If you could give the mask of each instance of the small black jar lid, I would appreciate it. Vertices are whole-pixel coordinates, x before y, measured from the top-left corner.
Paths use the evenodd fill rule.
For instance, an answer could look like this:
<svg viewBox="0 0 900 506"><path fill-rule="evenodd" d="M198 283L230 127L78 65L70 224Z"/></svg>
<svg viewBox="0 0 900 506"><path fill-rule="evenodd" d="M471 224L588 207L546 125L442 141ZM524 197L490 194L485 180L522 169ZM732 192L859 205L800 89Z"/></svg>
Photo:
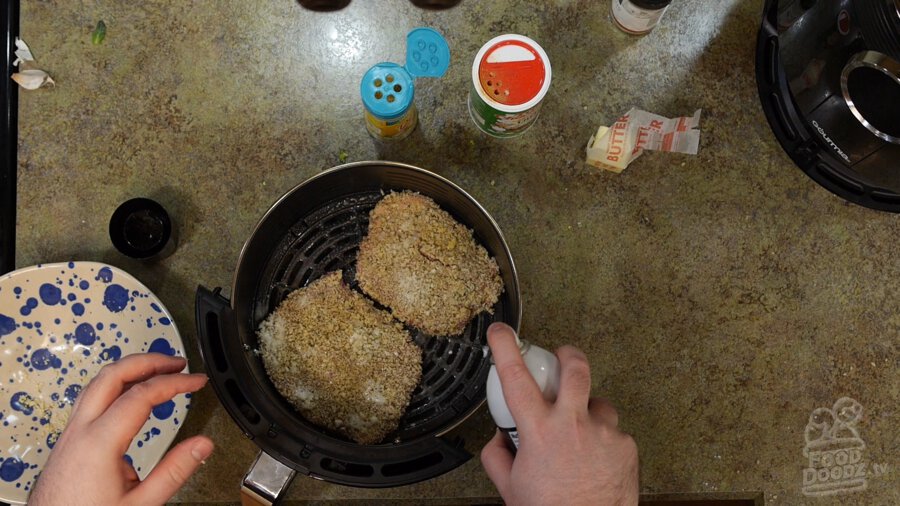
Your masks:
<svg viewBox="0 0 900 506"><path fill-rule="evenodd" d="M122 253L132 258L145 259L152 257L162 252L166 247L172 236L172 223L168 214L162 206L155 201L145 198L134 198L123 203L114 211L109 224L109 235L114 246Z"/></svg>

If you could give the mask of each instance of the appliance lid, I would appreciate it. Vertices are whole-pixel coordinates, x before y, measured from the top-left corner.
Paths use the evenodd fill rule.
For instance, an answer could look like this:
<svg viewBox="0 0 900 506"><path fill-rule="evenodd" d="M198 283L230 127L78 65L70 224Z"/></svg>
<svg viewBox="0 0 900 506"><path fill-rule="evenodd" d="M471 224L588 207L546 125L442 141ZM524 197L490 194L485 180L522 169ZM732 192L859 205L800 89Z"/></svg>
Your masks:
<svg viewBox="0 0 900 506"><path fill-rule="evenodd" d="M776 137L795 163L816 182L836 194L852 202L875 209L900 213L900 62L900 0L816 2L800 0L767 0L757 43L756 68L758 88L764 111Z"/></svg>

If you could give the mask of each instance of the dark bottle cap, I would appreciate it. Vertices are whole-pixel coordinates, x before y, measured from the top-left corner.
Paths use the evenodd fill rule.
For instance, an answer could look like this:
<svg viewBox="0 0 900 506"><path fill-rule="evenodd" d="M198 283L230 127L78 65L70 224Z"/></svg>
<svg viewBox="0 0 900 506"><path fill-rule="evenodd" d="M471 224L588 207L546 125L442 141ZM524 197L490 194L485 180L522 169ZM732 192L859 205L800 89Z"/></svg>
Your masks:
<svg viewBox="0 0 900 506"><path fill-rule="evenodd" d="M460 3L461 0L411 0L414 5L422 8L439 10L440 9L445 9L453 7Z"/></svg>
<svg viewBox="0 0 900 506"><path fill-rule="evenodd" d="M146 260L162 258L174 251L175 244L172 221L163 207L155 201L144 198L135 198L125 202L118 207L110 219L109 228L110 239L117 250L129 257Z"/></svg>
<svg viewBox="0 0 900 506"><path fill-rule="evenodd" d="M342 9L350 4L350 0L297 0L305 8L316 11L333 11Z"/></svg>
<svg viewBox="0 0 900 506"><path fill-rule="evenodd" d="M672 0L627 0L636 7L649 10L657 10L662 9L666 7L670 4Z"/></svg>

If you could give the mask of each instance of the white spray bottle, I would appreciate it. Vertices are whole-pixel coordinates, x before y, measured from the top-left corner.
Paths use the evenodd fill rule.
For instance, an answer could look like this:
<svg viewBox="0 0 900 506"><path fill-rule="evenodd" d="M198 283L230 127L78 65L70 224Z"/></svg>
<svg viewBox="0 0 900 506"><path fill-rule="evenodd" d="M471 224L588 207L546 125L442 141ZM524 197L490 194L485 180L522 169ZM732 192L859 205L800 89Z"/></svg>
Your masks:
<svg viewBox="0 0 900 506"><path fill-rule="evenodd" d="M555 402L559 386L560 370L559 361L555 354L520 339L516 335L516 341L526 366L534 378L543 395L544 399L550 402ZM516 452L519 446L519 436L516 423L506 403L497 371L492 362L487 381L486 393L489 410L497 426L507 439L511 451Z"/></svg>

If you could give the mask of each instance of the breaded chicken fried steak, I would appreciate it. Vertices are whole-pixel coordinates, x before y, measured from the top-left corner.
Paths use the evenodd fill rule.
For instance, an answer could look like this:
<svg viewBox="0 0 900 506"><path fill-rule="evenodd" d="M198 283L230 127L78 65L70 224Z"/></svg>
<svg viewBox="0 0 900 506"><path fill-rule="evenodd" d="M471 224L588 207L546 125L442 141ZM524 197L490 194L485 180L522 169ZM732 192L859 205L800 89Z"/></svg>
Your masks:
<svg viewBox="0 0 900 506"><path fill-rule="evenodd" d="M470 320L482 311L491 311L503 288L497 263L482 246L476 243L471 230L456 221L431 199L416 193L404 191L387 195L371 210L368 233L360 245L357 263L357 279L363 291L382 305L389 307L396 318L431 335L452 336L461 334Z"/></svg>
<svg viewBox="0 0 900 506"><path fill-rule="evenodd" d="M262 358L267 372L279 393L298 409L307 420L343 434L361 444L375 444L396 428L410 400L411 394L421 377L421 351L412 341L405 329L385 311L377 309L372 302L342 283L342 272L334 271L293 292L261 323L258 333Z"/></svg>

